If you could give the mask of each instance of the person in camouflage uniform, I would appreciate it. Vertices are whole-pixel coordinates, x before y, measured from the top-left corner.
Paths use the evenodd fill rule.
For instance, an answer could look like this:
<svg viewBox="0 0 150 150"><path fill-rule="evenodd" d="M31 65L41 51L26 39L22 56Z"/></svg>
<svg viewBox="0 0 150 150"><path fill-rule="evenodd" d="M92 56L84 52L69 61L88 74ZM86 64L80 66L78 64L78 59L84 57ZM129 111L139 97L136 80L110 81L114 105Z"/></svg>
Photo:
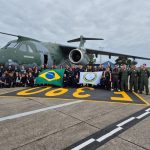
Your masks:
<svg viewBox="0 0 150 150"><path fill-rule="evenodd" d="M134 86L134 92L137 92L138 88L138 74L139 76L138 70L137 70L135 65L134 64L131 68L130 72L129 70L130 80L130 90L132 93L132 89Z"/></svg>
<svg viewBox="0 0 150 150"><path fill-rule="evenodd" d="M140 93L141 95L144 88L145 86L146 94L147 96L149 92L148 82L149 82L148 78L149 80L150 73L146 67L146 64L143 64L143 66L140 70L140 75L141 79L140 80Z"/></svg>

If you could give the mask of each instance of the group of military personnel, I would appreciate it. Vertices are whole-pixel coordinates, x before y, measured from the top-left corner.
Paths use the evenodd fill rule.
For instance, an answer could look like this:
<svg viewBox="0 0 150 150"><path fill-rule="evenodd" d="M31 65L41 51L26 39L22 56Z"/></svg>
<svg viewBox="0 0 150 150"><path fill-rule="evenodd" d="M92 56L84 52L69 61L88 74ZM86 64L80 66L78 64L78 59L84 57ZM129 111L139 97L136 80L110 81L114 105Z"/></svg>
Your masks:
<svg viewBox="0 0 150 150"><path fill-rule="evenodd" d="M69 67L68 64L65 68L64 81L64 85L67 86L72 86L74 87L83 86L82 84L80 85L78 84L80 75L80 72L90 72L101 71L103 72L102 77L99 84L95 87L100 88L102 88L107 90L124 91L131 91L142 93L145 89L147 96L149 93L149 79L150 73L146 66L146 64L141 65L140 68L137 68L136 65L132 65L131 67L127 67L127 66L128 65L124 64L120 67L116 65L115 66L114 68L111 68L111 66L104 68L103 65L99 65L98 67L94 67L89 65L85 67L86 66L81 66L83 65ZM87 86L92 86L90 85L84 85Z"/></svg>
<svg viewBox="0 0 150 150"><path fill-rule="evenodd" d="M141 95L144 90L145 89L147 96L149 92L149 87L147 86L149 86L148 82L149 84L149 79L150 73L146 66L146 64L142 64L144 65L141 65L140 69L138 70L135 65L131 66L131 69L128 70L126 66L127 65L123 65L122 69L120 70L121 78L120 83L121 81L121 89L128 90L128 82L129 84L129 89L131 92L133 88L135 92L138 92L138 90Z"/></svg>

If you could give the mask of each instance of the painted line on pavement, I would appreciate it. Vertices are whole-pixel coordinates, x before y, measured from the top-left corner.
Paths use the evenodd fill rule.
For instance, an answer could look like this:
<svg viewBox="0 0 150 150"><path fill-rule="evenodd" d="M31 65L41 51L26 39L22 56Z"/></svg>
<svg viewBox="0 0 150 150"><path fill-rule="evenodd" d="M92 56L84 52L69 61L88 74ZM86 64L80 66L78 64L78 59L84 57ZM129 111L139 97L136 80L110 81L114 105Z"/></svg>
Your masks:
<svg viewBox="0 0 150 150"><path fill-rule="evenodd" d="M10 120L22 117L34 114L41 112L42 112L54 109L63 107L68 106L74 104L80 103L84 101L82 100L78 100L80 101L71 102L63 104L61 104L53 106L43 108L31 111L17 114L3 117L0 118L0 122L8 120Z"/></svg>
<svg viewBox="0 0 150 150"><path fill-rule="evenodd" d="M148 106L150 106L150 103L147 101L145 99L135 92L131 92L142 101Z"/></svg>
<svg viewBox="0 0 150 150"><path fill-rule="evenodd" d="M79 150L88 145L94 142L96 140L94 139L89 139L89 140L83 143L72 149L70 150Z"/></svg>
<svg viewBox="0 0 150 150"><path fill-rule="evenodd" d="M120 127L130 122L136 118L134 117L132 117L124 121L117 125L119 127Z"/></svg>
<svg viewBox="0 0 150 150"><path fill-rule="evenodd" d="M108 133L97 139L96 141L101 142L113 135L123 129L122 127L118 127Z"/></svg>
<svg viewBox="0 0 150 150"><path fill-rule="evenodd" d="M146 111L150 111L150 107L149 109L144 110Z"/></svg>
<svg viewBox="0 0 150 150"><path fill-rule="evenodd" d="M141 110L131 115L125 119L123 120L118 124L119 123L114 123L114 124L109 126L104 129L101 130L97 132L92 135L91 135L86 138L81 140L76 143L64 149L67 150L78 150L83 149L90 150L94 150L106 143L110 140L122 133L131 127L135 125L139 122L143 120L145 118L149 116L150 112L150 108L148 106L148 108Z"/></svg>
<svg viewBox="0 0 150 150"><path fill-rule="evenodd" d="M146 112L142 114L135 118L140 119L144 117L149 114L150 114L150 112Z"/></svg>

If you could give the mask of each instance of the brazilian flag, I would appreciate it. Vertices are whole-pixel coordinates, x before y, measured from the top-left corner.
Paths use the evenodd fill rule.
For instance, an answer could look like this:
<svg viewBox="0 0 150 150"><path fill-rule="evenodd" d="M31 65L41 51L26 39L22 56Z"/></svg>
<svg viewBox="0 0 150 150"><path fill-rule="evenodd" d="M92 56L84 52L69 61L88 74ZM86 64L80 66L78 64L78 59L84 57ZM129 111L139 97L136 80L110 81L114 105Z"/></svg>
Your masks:
<svg viewBox="0 0 150 150"><path fill-rule="evenodd" d="M62 86L63 84L63 78L65 70L66 69L57 69L51 70L47 69L47 70L42 71L38 76L35 81L36 84L47 84L51 85Z"/></svg>

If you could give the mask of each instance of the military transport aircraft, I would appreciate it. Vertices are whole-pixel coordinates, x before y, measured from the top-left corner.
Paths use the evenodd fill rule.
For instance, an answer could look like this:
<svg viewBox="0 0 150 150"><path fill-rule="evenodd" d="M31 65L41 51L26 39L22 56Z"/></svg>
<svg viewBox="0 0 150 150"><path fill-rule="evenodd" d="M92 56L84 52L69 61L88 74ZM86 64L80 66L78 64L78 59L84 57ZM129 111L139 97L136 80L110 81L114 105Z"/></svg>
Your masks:
<svg viewBox="0 0 150 150"><path fill-rule="evenodd" d="M17 35L1 32L0 33L3 34L17 37L18 39L8 42L7 45L0 49L0 64L12 64L17 65L34 64L39 66L43 64L48 64L49 66L63 64L72 64L70 63L77 64L88 64L90 60L90 55L93 54L97 57L98 54L103 55L108 55L110 59L112 55L113 56L117 56L125 58L141 59L150 60L150 58L135 56L124 54L116 53L105 51L101 51L93 49L90 49L84 48L84 43L88 40L103 40L105 39L97 38L88 38L81 36L79 38L68 41L69 42L80 42L79 47L69 46L54 43L48 42L44 42L28 37Z"/></svg>

